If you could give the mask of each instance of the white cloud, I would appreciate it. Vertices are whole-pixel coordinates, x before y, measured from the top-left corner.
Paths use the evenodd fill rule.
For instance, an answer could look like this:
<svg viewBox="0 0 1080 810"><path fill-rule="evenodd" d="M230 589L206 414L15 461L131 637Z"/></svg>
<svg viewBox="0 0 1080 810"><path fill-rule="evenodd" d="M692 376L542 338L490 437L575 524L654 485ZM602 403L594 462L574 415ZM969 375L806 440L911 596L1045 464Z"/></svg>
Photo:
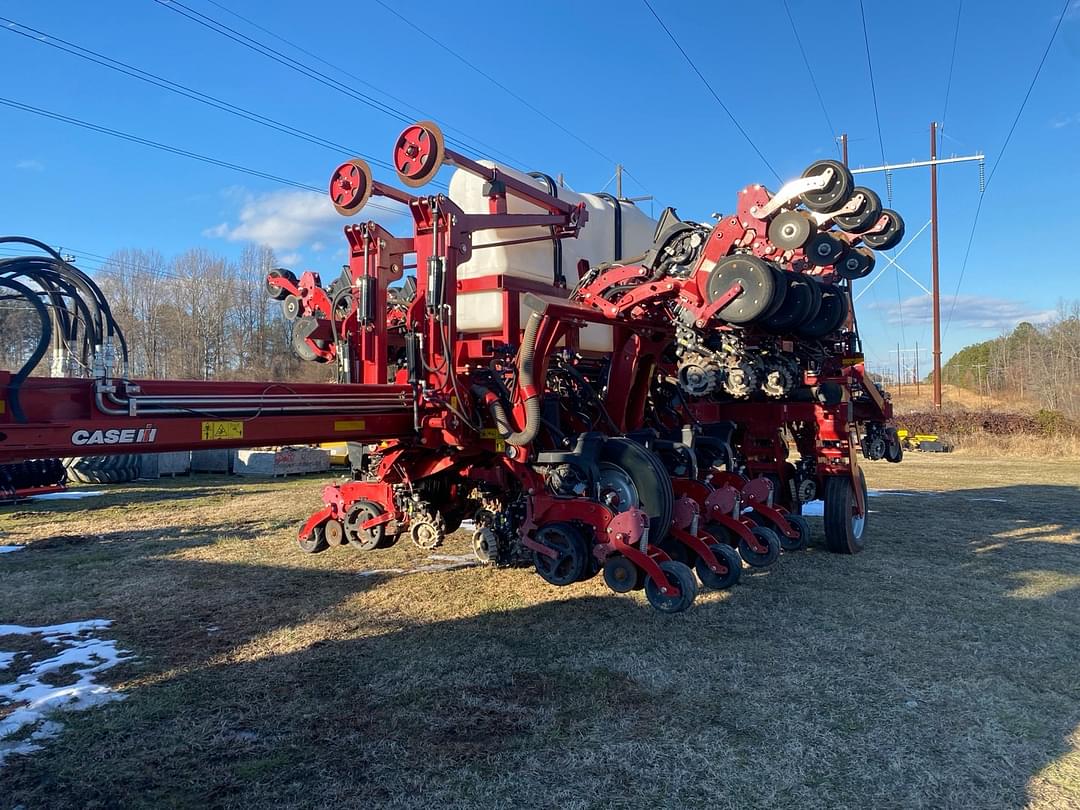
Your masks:
<svg viewBox="0 0 1080 810"><path fill-rule="evenodd" d="M1062 117L1058 117L1051 121L1051 126L1055 129L1063 128L1080 123L1080 113L1069 115Z"/></svg>
<svg viewBox="0 0 1080 810"><path fill-rule="evenodd" d="M959 326L988 329L1010 329L1022 320L1037 323L1052 319L1056 313L1052 309L1040 310L1022 301L974 295L961 295L956 297L946 296L941 297L941 310L943 319L947 319L952 311L951 322ZM869 309L881 312L890 325L900 324L902 318L904 325L932 323L932 297L928 295L909 297L899 304L878 302L870 305Z"/></svg>
<svg viewBox="0 0 1080 810"><path fill-rule="evenodd" d="M278 256L278 261L285 266L294 266L298 265L302 262L303 258L302 254L298 252L293 252Z"/></svg>
<svg viewBox="0 0 1080 810"><path fill-rule="evenodd" d="M225 221L204 230L203 236L256 243L278 251L293 251L307 244L312 253L324 250L328 241L332 244L342 243L341 230L346 220L337 213L327 195L299 190L286 190L254 194L242 188L232 187L224 191L226 197L235 201L238 206L234 221ZM378 208L365 209L360 216L375 219L391 230L405 222L405 209L389 213L381 209L397 204L381 199Z"/></svg>
<svg viewBox="0 0 1080 810"><path fill-rule="evenodd" d="M19 170L32 171L41 171L45 169L44 164L37 160L33 159L23 159L15 163L15 168Z"/></svg>
<svg viewBox="0 0 1080 810"><path fill-rule="evenodd" d="M248 241L267 246L275 250L289 250L297 248L313 236L327 229L341 220L327 196L299 190L285 190L256 195L243 192L236 222L223 222L204 231L204 235L234 241Z"/></svg>

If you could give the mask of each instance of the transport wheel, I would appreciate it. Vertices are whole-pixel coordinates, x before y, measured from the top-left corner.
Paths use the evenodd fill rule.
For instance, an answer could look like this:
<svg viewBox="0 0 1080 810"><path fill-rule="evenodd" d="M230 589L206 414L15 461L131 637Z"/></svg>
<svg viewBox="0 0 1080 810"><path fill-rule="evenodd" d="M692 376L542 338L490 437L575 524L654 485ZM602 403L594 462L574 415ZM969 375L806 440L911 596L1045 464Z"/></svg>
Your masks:
<svg viewBox="0 0 1080 810"><path fill-rule="evenodd" d="M798 538L790 538L785 535L780 535L781 546L784 551L799 551L807 548L811 539L811 533L808 521L800 515L793 514L789 513L786 517L789 524L798 534Z"/></svg>
<svg viewBox="0 0 1080 810"><path fill-rule="evenodd" d="M768 225L768 238L776 247L782 250L795 250L803 247L813 234L814 227L810 220L804 213L796 211L784 211L777 214Z"/></svg>
<svg viewBox="0 0 1080 810"><path fill-rule="evenodd" d="M733 255L721 259L711 271L706 284L706 297L711 302L720 298L737 282L742 288L742 292L717 312L717 316L733 324L747 324L763 316L771 307L776 287L776 281L768 262L753 256L743 255Z"/></svg>
<svg viewBox="0 0 1080 810"><path fill-rule="evenodd" d="M842 279L854 280L866 277L874 270L876 259L874 252L868 248L858 247L849 251L836 266L837 273Z"/></svg>
<svg viewBox="0 0 1080 810"><path fill-rule="evenodd" d="M802 193L799 199L807 209L821 213L829 213L845 205L854 189L854 180L849 170L840 162L833 160L822 160L814 163L805 170L802 177L812 177L822 174L827 170L832 170L832 177L823 189Z"/></svg>
<svg viewBox="0 0 1080 810"><path fill-rule="evenodd" d="M298 539L298 544L301 550L307 553L319 553L326 550L329 546L326 539L323 527L318 525L311 533L307 539Z"/></svg>
<svg viewBox="0 0 1080 810"><path fill-rule="evenodd" d="M605 563L603 569L604 581L613 592L620 593L625 593L638 589L643 586L643 575L640 569L627 557L620 555L616 555L609 558Z"/></svg>
<svg viewBox="0 0 1080 810"><path fill-rule="evenodd" d="M351 505L344 519L344 527L349 546L355 550L367 551L376 549L383 544L385 536L385 523L365 529L361 528L362 524L375 517L379 516L383 510L376 504L370 501L358 500Z"/></svg>
<svg viewBox="0 0 1080 810"><path fill-rule="evenodd" d="M587 563L588 550L585 540L577 529L571 523L557 522L544 525L536 531L535 539L557 553L554 558L536 551L533 552L534 565L538 574L549 583L558 586L570 585L580 579Z"/></svg>
<svg viewBox="0 0 1080 810"><path fill-rule="evenodd" d="M890 209L882 209L882 215L888 217L888 222L882 231L874 233L867 233L862 236L862 240L867 246L876 250L889 250L896 246L903 238L905 231L905 225L903 219L894 211Z"/></svg>
<svg viewBox="0 0 1080 810"><path fill-rule="evenodd" d="M843 241L828 233L818 233L811 238L807 244L805 250L807 261L817 266L825 266L834 265L843 258L847 251L847 245Z"/></svg>
<svg viewBox="0 0 1080 810"><path fill-rule="evenodd" d="M826 547L831 553L846 554L855 554L863 551L865 544L866 515L856 516L855 482L849 477L837 475L826 477L824 497L824 523ZM858 484L861 488L866 503L866 486L864 474L858 470Z"/></svg>
<svg viewBox="0 0 1080 810"><path fill-rule="evenodd" d="M856 187L853 191L853 196L857 194L862 195L864 201L859 210L851 214L839 215L834 218L835 223L843 230L849 233L856 234L863 233L874 225L880 217L882 210L882 205L879 197L873 190L863 187Z"/></svg>
<svg viewBox="0 0 1080 810"><path fill-rule="evenodd" d="M741 577L742 561L738 553L728 545L713 544L709 548L717 558L721 565L726 566L726 572L714 572L700 556L695 563L696 572L703 585L709 588L719 590L731 587L737 583Z"/></svg>
<svg viewBox="0 0 1080 810"><path fill-rule="evenodd" d="M697 595L697 584L692 570L684 564L674 561L665 561L660 563L661 570L676 584L680 592L678 596L662 593L659 585L652 578L646 577L645 588L646 597L652 607L663 613L679 613L689 608Z"/></svg>
<svg viewBox="0 0 1080 810"><path fill-rule="evenodd" d="M439 127L432 121L422 121L410 125L401 133L395 146L393 154L394 167L401 182L410 187L415 188L423 185L434 177L444 162L445 154L444 137Z"/></svg>
<svg viewBox="0 0 1080 810"><path fill-rule="evenodd" d="M620 513L633 506L639 506L650 518L649 542L659 545L664 539L671 524L674 499L670 477L659 458L641 444L622 437L608 438L601 447L599 457L601 502Z"/></svg>
<svg viewBox="0 0 1080 810"><path fill-rule="evenodd" d="M742 539L739 543L739 553L744 561L752 567L767 567L773 564L779 557L781 549L780 539L776 533L770 528L762 526L755 526L750 530L757 540L766 546L766 550L759 552L755 551Z"/></svg>
<svg viewBox="0 0 1080 810"><path fill-rule="evenodd" d="M337 212L344 216L350 216L358 212L368 201L373 191L372 174L369 164L361 158L354 158L338 166L331 178L329 186L329 196Z"/></svg>

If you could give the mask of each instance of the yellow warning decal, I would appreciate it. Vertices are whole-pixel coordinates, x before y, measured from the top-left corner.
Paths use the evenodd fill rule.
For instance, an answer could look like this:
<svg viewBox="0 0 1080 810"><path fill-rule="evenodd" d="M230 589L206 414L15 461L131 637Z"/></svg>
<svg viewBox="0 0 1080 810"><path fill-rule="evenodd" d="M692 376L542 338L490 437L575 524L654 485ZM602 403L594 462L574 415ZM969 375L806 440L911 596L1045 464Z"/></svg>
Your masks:
<svg viewBox="0 0 1080 810"><path fill-rule="evenodd" d="M365 420L346 420L342 421L335 421L334 426L335 431L341 432L352 431L362 431L366 429L366 425Z"/></svg>
<svg viewBox="0 0 1080 810"><path fill-rule="evenodd" d="M201 425L201 436L202 440L206 441L242 439L244 435L244 423L241 421L203 421Z"/></svg>
<svg viewBox="0 0 1080 810"><path fill-rule="evenodd" d="M505 441L500 436L497 430L492 428L481 429L480 434L481 438L494 441L496 451L501 452L505 450Z"/></svg>
<svg viewBox="0 0 1080 810"><path fill-rule="evenodd" d="M4 400L0 399L0 414L1 414L5 413L6 407L6 403Z"/></svg>

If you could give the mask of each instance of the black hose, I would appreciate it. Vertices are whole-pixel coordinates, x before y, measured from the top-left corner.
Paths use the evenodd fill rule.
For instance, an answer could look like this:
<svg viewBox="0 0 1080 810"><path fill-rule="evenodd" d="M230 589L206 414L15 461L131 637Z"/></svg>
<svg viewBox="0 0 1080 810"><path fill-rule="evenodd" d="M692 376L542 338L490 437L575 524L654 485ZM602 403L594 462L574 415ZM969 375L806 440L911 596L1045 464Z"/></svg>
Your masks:
<svg viewBox="0 0 1080 810"><path fill-rule="evenodd" d="M541 398L535 388L535 369L534 360L536 344L542 317L539 313L535 312L530 316L524 335L520 353L519 376L518 390L533 391L524 401L525 423L521 431L516 431L513 423L502 400L496 397L488 406L500 437L508 444L515 446L524 446L535 440L541 425ZM484 386L478 385L473 388L474 395L481 397L494 392Z"/></svg>
<svg viewBox="0 0 1080 810"><path fill-rule="evenodd" d="M41 332L36 348L17 373L13 375L9 388L9 399L13 416L17 422L24 423L28 421L20 403L19 394L23 382L37 366L48 350L52 337L52 323L45 305L31 288L13 279L0 278L0 285L19 292L35 309L41 323Z"/></svg>

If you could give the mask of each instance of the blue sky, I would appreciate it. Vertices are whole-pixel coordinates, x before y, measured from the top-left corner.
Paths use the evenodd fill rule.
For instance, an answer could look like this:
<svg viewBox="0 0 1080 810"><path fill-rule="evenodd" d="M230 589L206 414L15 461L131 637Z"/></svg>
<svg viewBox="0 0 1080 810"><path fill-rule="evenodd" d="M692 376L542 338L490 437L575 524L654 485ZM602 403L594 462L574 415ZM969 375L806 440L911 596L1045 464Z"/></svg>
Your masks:
<svg viewBox="0 0 1080 810"><path fill-rule="evenodd" d="M467 144L483 141L528 168L564 174L575 190L597 190L610 179L615 159L628 166L626 194L650 194L692 220L734 208L736 190L751 182L777 184L639 0L518 4L480 0L454 6L422 0L389 3L561 126L557 126L434 44L373 0L302 4L273 0L183 0L186 6L268 43L411 117L430 116ZM150 149L0 105L0 217L4 231L71 247L86 267L116 248L153 248L170 255L196 245L234 256L247 240L266 242L295 268L331 271L342 257L341 221L318 195ZM851 165L877 165L881 156L857 0L788 0L835 130L825 122L780 0L751 4L653 1L653 5L769 161L785 180L819 157L835 156L834 131L849 133ZM944 349L946 356L969 342L994 336L1020 319L1047 317L1059 299L1080 297L1071 239L1079 234L1074 189L1080 177L1080 0L1073 1L987 196ZM7 0L0 15L364 153L385 159L402 122L215 34L153 0L53 1ZM9 31L0 31L3 97L321 188L343 154L269 130L79 59ZM966 2L963 9L941 153L985 152L991 169L1063 6L1059 0ZM866 11L885 157L891 163L926 157L929 121L942 119L958 1L888 3L866 0ZM871 362L895 365L891 350L919 345L929 369L929 305L920 287L890 268L859 300L860 323ZM948 315L979 195L977 165L965 164L940 171L941 274ZM913 236L929 218L928 174L924 168L894 174L894 202ZM928 228L898 259L906 271L929 287L930 247ZM354 74L351 79L292 50L222 10L224 5ZM884 177L876 174L868 182L885 197Z"/></svg>

